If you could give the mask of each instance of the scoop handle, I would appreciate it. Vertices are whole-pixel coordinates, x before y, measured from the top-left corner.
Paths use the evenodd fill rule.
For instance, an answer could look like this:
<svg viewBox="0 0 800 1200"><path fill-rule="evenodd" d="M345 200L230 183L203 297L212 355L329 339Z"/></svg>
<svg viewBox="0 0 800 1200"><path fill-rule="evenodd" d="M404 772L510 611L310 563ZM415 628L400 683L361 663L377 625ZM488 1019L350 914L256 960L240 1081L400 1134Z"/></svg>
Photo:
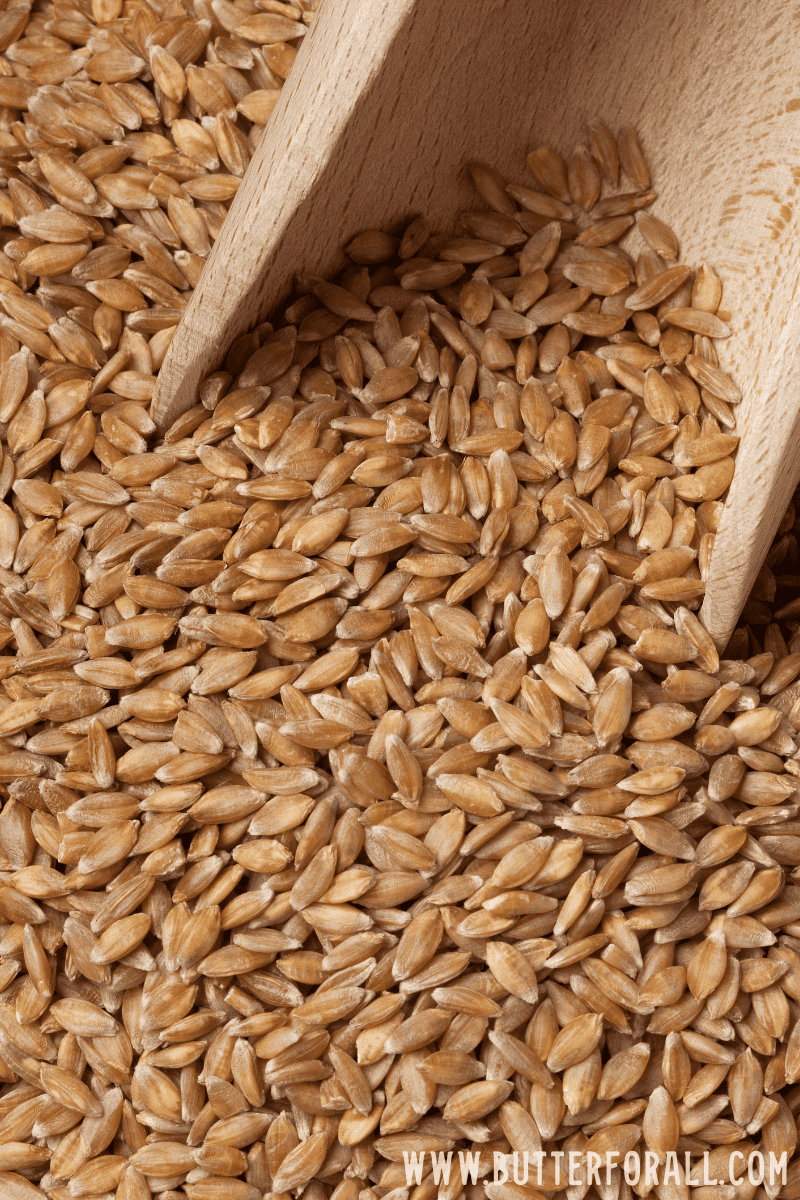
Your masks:
<svg viewBox="0 0 800 1200"><path fill-rule="evenodd" d="M196 403L197 385L216 368L234 340L266 317L289 289L294 275L306 269L325 275L333 268L355 189L373 186L381 170L381 157L373 155L367 129L370 105L381 105L379 82L382 66L405 25L413 18L418 0L339 0L325 5L303 44L272 118L243 180L159 373L152 412L161 431ZM473 0L466 0L463 9L478 8ZM357 108L361 119L352 122Z"/></svg>

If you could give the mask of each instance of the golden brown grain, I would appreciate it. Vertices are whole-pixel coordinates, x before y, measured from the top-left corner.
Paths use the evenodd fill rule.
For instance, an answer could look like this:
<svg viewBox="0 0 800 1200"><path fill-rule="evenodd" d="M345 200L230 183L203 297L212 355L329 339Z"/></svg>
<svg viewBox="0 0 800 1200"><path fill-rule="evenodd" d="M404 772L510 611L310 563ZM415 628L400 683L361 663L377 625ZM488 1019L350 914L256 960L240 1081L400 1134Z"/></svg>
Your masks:
<svg viewBox="0 0 800 1200"><path fill-rule="evenodd" d="M713 346L732 331L716 272L677 264L677 235L647 209L656 197L636 133L597 125L569 156L535 147L519 182L472 163L477 206L446 241L417 217L400 236L367 229L348 244L349 264L335 282L304 275L286 311L236 341L189 411L160 438L148 411L159 367L315 8L308 0L129 10L105 0L79 10L53 6L18 20L4 62L0 202L4 225L0 405L3 436L0 568L0 872L0 1169L7 1194L257 1198L272 1193L377 1197L403 1189L402 1150L588 1148L689 1153L733 1142L792 1149L800 1059L796 793L797 605L788 593L772 622L778 567L797 558L794 511L789 512L725 660L696 617L732 467L737 390Z"/></svg>

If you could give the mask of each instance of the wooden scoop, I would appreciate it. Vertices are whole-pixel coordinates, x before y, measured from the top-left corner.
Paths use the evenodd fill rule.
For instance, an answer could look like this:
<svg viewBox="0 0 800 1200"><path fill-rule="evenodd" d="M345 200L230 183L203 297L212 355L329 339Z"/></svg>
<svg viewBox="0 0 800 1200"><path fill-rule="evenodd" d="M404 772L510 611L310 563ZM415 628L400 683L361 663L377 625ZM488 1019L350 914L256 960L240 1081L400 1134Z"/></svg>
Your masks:
<svg viewBox="0 0 800 1200"><path fill-rule="evenodd" d="M681 238L681 262L712 264L724 280L723 309L733 313L733 337L718 344L722 365L734 375L745 397L736 411L741 442L736 473L716 540L702 617L720 647L726 644L800 475L798 416L800 409L799 311L795 299L799 239L792 213L800 178L796 157L800 96L796 67L800 36L791 6L775 6L768 22L761 0L707 0L699 6L692 0L572 0L326 0L240 189L160 373L154 411L162 429L195 403L198 383L218 365L234 339L264 319L288 293L298 271L327 275L343 266L340 248L356 231L396 226L414 213L424 213L436 229L447 230L460 210L476 208L476 196L463 168L471 159L490 163L511 181L528 182L525 154L543 144L569 154L593 117L601 117L613 129L632 123L640 136L658 198L654 210Z"/></svg>

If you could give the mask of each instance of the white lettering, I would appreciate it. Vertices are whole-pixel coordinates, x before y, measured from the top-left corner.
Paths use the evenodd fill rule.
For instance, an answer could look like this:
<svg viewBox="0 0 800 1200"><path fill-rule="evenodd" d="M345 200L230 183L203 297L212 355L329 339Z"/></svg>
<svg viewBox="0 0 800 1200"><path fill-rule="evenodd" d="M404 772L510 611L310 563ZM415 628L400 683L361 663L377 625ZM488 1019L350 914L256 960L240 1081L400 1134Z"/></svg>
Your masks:
<svg viewBox="0 0 800 1200"><path fill-rule="evenodd" d="M748 1178L751 1184L758 1186L762 1184L764 1180L764 1161L763 1156L759 1151L755 1151L749 1157L747 1166L748 1174Z"/></svg>
<svg viewBox="0 0 800 1200"><path fill-rule="evenodd" d="M770 1151L769 1156L769 1170L770 1184L774 1184L776 1177L785 1187L787 1180L786 1176L788 1155L785 1150L778 1159L774 1152Z"/></svg>
<svg viewBox="0 0 800 1200"><path fill-rule="evenodd" d="M413 1184L420 1186L422 1182L425 1152L408 1152L404 1151L403 1155L406 1183L409 1187Z"/></svg>
<svg viewBox="0 0 800 1200"><path fill-rule="evenodd" d="M641 1170L641 1164L640 1157L635 1151L631 1150L626 1154L623 1167L625 1180L628 1185L636 1185L639 1181Z"/></svg>
<svg viewBox="0 0 800 1200"><path fill-rule="evenodd" d="M438 1185L441 1179L445 1185L449 1183L453 1155L451 1151L446 1154L442 1153L430 1153L432 1167L433 1179L434 1183Z"/></svg>
<svg viewBox="0 0 800 1200"><path fill-rule="evenodd" d="M619 1152L617 1151L609 1151L606 1155L606 1185L611 1186L611 1172L618 1166Z"/></svg>
<svg viewBox="0 0 800 1200"><path fill-rule="evenodd" d="M645 1151L645 1173L644 1184L645 1188L655 1187L658 1183L658 1179L657 1174L659 1162L657 1154L650 1150Z"/></svg>
<svg viewBox="0 0 800 1200"><path fill-rule="evenodd" d="M513 1156L513 1180L515 1184L524 1185L528 1183L529 1167L529 1160L527 1151L522 1152L522 1157L524 1169L524 1173L521 1178L518 1168L520 1155L518 1151L514 1151Z"/></svg>
<svg viewBox="0 0 800 1200"><path fill-rule="evenodd" d="M458 1154L462 1183L465 1187L469 1181L473 1184L477 1184L479 1169L480 1171L480 1152L464 1151L459 1151Z"/></svg>
<svg viewBox="0 0 800 1200"><path fill-rule="evenodd" d="M669 1151L666 1156L665 1169L662 1181L662 1184L672 1181L680 1185L682 1183L679 1163L677 1155L674 1151Z"/></svg>
<svg viewBox="0 0 800 1200"><path fill-rule="evenodd" d="M568 1157L569 1165L569 1186L578 1186L582 1182L580 1176L576 1173L579 1169L583 1155L580 1151L571 1150Z"/></svg>

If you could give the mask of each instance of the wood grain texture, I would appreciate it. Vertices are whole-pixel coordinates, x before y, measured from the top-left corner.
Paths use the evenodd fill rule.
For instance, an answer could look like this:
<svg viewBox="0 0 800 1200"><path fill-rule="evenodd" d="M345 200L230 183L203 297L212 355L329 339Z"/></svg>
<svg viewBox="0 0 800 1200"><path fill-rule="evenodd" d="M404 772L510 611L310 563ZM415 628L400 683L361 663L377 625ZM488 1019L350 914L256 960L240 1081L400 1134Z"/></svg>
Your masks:
<svg viewBox="0 0 800 1200"><path fill-rule="evenodd" d="M723 308L734 312L734 335L719 353L746 395L738 413L741 444L738 469L719 531L703 616L719 645L725 644L800 474L800 372L796 301L798 250L794 213L800 176L795 153L800 125L800 87L796 67L800 8L774 0L637 1L469 0L447 4L432 0L329 0L306 42L161 370L156 399L156 416L162 429L195 402L197 385L219 362L234 339L265 318L286 295L298 270L327 274L341 265L340 246L361 229L394 226L423 211L437 228L447 229L457 212L476 205L464 168L472 158L492 163L511 180L530 183L524 155L542 143L569 154L589 118L600 116L613 128L628 122L637 128L659 196L654 209L680 236L682 261L711 261L724 280Z"/></svg>

